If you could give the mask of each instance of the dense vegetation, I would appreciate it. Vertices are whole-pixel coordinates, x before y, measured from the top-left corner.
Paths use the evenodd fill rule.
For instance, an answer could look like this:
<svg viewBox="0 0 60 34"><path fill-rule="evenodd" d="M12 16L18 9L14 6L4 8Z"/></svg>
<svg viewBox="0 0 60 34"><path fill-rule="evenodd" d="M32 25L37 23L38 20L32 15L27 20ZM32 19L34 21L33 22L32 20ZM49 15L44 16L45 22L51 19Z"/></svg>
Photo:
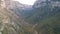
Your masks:
<svg viewBox="0 0 60 34"><path fill-rule="evenodd" d="M54 13L50 13L50 15L46 14L48 15L38 23L41 23L37 25L36 28L39 33L42 32L42 33L51 34L60 34L59 31L60 33L60 9L56 8L54 8L54 10L52 12L54 11Z"/></svg>
<svg viewBox="0 0 60 34"><path fill-rule="evenodd" d="M33 23L34 25L37 21L38 24L35 29L40 33L38 34L42 33L40 34L60 34L60 7L55 7L52 9L51 7L52 11L50 9L49 11L45 10L46 8L45 6L44 9L43 7L41 11L40 9L34 10L37 12L35 13L30 17L28 19L30 23L35 22Z"/></svg>

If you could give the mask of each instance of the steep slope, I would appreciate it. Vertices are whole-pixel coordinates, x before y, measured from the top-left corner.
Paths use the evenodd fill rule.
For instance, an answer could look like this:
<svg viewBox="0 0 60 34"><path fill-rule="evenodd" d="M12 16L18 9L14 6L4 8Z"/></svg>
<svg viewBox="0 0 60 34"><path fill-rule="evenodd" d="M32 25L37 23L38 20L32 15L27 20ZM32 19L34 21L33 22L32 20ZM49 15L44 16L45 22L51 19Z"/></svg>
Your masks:
<svg viewBox="0 0 60 34"><path fill-rule="evenodd" d="M59 5L60 2L56 3L58 2L50 1L42 1L40 4L39 2L35 5L33 5L33 9L34 8L31 14L29 14L31 15L27 17L26 20L33 23L34 22L35 23L41 20L42 19L46 17L44 17L46 13L48 16L49 14L53 13L54 13L56 12L52 11L54 8L55 7L60 7L60 3ZM53 3L52 4L52 2L53 2ZM37 4L38 4L38 5L37 6ZM39 6L39 7L38 8L38 6ZM52 15L53 15L54 14L52 14Z"/></svg>
<svg viewBox="0 0 60 34"><path fill-rule="evenodd" d="M57 0L57 1L49 1L48 0L43 2L42 4L39 4L39 2L36 4L36 6L34 7L33 14L30 17L26 18L27 21L30 22L31 24L38 24L35 28L38 31L38 34L60 34L60 4L59 3L60 3L60 1ZM56 2L58 2L57 4ZM45 3L44 5L43 3ZM38 5L40 6L38 7ZM53 3L52 2L53 2ZM52 4L51 3L52 3ZM38 5L37 4L38 4ZM36 7L37 6L37 7Z"/></svg>
<svg viewBox="0 0 60 34"><path fill-rule="evenodd" d="M12 1L7 0L5 1L5 0L3 0L3 2L2 2L2 0L0 2L2 2L2 3L0 3L0 32L1 34L20 34L21 33L21 34L23 33L25 34L28 33L28 30L27 30L30 27L31 27L30 24L28 24L27 22L24 21L24 19L21 16L20 14L15 13L13 6L11 3L10 6L9 5L6 5L6 1L12 2ZM6 6L8 6L7 8ZM4 3L2 4L2 3ZM18 12L16 11L16 12ZM28 28L26 29L26 28ZM27 32L25 33L25 32ZM11 7L12 7L12 8Z"/></svg>

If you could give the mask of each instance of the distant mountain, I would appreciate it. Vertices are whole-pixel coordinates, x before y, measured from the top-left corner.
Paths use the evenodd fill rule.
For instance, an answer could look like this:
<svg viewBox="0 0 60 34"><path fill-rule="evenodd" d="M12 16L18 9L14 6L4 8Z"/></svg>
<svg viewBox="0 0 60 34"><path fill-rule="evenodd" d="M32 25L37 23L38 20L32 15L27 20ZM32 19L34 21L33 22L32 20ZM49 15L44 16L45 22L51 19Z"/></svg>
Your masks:
<svg viewBox="0 0 60 34"><path fill-rule="evenodd" d="M20 2L16 1L14 1L14 7L19 8L24 10L29 9L33 8L31 7L33 6L29 5L21 4Z"/></svg>
<svg viewBox="0 0 60 34"><path fill-rule="evenodd" d="M32 14L32 8L33 10L32 5L27 5L19 3L21 2L15 1L14 2L14 10L18 12L15 13L20 14L22 14L20 15L24 18L27 17L31 12Z"/></svg>

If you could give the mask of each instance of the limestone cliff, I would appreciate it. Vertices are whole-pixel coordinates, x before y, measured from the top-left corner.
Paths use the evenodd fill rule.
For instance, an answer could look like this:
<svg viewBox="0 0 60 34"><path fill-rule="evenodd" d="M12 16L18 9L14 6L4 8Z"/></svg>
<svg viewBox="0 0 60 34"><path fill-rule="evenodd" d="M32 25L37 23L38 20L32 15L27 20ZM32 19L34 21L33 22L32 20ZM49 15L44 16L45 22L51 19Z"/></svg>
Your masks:
<svg viewBox="0 0 60 34"><path fill-rule="evenodd" d="M30 26L26 21L25 23L24 19L22 19L22 17L18 15L14 12L13 5L13 0L0 0L0 22L1 20L0 24L1 22L0 26L1 24L0 31L1 33L4 34L20 34L21 29L22 31L21 27L25 27L28 26L26 27Z"/></svg>
<svg viewBox="0 0 60 34"><path fill-rule="evenodd" d="M46 6L48 3L49 6L56 7L56 6L60 7L60 1L58 0L53 1L55 0L37 0L33 6L34 8L38 8L44 6Z"/></svg>

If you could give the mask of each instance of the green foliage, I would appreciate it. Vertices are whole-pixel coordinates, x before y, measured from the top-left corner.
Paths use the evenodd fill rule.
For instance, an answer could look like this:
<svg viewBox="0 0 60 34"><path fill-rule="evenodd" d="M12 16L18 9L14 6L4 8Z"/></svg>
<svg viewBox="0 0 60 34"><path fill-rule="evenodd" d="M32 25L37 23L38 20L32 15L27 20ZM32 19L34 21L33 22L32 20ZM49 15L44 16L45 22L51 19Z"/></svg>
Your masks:
<svg viewBox="0 0 60 34"><path fill-rule="evenodd" d="M37 21L38 24L35 29L37 30L39 34L60 34L60 7L56 7L52 8L49 6L45 7L47 6L43 7L41 7L36 9L36 11L34 8L34 14L33 12L32 16L31 16L26 20L29 22L33 24L34 22L34 25Z"/></svg>
<svg viewBox="0 0 60 34"><path fill-rule="evenodd" d="M36 27L36 29L39 33L42 32L42 34L44 33L49 34L60 34L60 14L59 10L54 10L52 10L57 12L53 15L51 16L50 17L51 14L47 16L39 22L39 23ZM56 9L58 8L53 8ZM53 13L54 13L54 12L53 11ZM47 14L46 13L46 15L47 15Z"/></svg>

